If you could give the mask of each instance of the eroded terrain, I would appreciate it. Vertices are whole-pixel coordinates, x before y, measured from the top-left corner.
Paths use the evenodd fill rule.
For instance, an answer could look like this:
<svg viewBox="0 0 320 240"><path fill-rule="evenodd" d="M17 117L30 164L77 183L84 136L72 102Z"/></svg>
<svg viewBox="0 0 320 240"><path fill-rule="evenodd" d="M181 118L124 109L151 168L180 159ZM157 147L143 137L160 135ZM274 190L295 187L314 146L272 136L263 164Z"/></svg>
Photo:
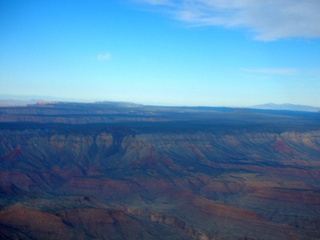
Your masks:
<svg viewBox="0 0 320 240"><path fill-rule="evenodd" d="M32 107L31 112L25 107L23 117L18 110L6 108L1 112L0 147L1 164L0 169L0 237L7 239L320 239L320 135L319 114L259 112L251 112L235 110L190 109L168 110L148 108L117 106L110 118L110 107L102 106L104 117L94 116L98 122L82 124L89 120L92 109L79 113L80 106L61 109L53 104L49 106L52 112L43 111L43 106ZM55 124L42 120L48 118L54 119ZM70 122L70 111L77 116ZM116 118L119 111L123 114L120 119ZM19 120L13 118L18 114Z"/></svg>

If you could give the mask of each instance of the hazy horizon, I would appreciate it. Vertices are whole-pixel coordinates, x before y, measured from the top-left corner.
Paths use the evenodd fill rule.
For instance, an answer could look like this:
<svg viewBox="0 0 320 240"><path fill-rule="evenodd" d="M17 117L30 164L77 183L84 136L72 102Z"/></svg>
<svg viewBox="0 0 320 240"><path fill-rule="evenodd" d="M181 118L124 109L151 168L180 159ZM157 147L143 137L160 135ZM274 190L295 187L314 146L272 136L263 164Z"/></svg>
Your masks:
<svg viewBox="0 0 320 240"><path fill-rule="evenodd" d="M274 103L270 102L247 106L243 106L213 105L176 105L172 104L150 103L144 103L129 101L117 101L105 99L81 99L63 98L59 98L51 96L28 96L6 95L0 95L0 107L21 106L26 106L32 104L57 103L77 103L81 104L102 103L130 103L143 106L166 107L204 107L213 108L217 107L236 108L250 108L265 109L282 110L305 111L320 111L320 106L308 105L304 105L288 103Z"/></svg>
<svg viewBox="0 0 320 240"><path fill-rule="evenodd" d="M226 2L205 0L201 1L150 0L92 1L87 0L53 1L31 1L12 0L0 2L0 95L25 96L46 96L50 98L89 101L117 101L156 105L181 106L213 106L244 107L270 103L282 104L287 103L320 107L320 30L319 19L320 4L316 1L291 1L287 0L267 2L260 0L254 2L242 0Z"/></svg>

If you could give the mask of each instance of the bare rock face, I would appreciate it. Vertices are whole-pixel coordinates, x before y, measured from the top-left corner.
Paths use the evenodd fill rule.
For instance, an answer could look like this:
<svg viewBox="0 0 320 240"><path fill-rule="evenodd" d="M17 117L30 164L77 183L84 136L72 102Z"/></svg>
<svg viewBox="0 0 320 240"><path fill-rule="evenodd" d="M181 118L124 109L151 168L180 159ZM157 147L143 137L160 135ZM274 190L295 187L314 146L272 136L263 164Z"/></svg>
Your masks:
<svg viewBox="0 0 320 240"><path fill-rule="evenodd" d="M0 128L0 238L7 239L320 239L319 215L320 211L320 126L306 127L299 116L296 126L282 123L284 117L277 118L255 115L249 124L231 122L239 115L211 115L204 122L202 112L188 121L177 121L177 116L172 117L172 112L166 113L149 110L135 115L128 110L124 113L132 119L110 125L105 123L81 125L79 116L70 119L65 116L52 122L73 120L78 124L39 124L42 120L49 121L50 116L44 114L43 107L31 109L33 114L25 113L25 118L30 120L34 114L37 120L29 124L3 123ZM14 109L7 110L12 118L19 116ZM110 110L97 119L107 118L111 121ZM148 118L147 122L132 121L138 117ZM223 117L228 118L228 124L220 122ZM54 110L49 107L45 109L54 115ZM295 115L289 116L291 122L296 119ZM89 120L93 118L92 113L84 119ZM2 114L0 120L9 115ZM74 108L72 114L79 114Z"/></svg>

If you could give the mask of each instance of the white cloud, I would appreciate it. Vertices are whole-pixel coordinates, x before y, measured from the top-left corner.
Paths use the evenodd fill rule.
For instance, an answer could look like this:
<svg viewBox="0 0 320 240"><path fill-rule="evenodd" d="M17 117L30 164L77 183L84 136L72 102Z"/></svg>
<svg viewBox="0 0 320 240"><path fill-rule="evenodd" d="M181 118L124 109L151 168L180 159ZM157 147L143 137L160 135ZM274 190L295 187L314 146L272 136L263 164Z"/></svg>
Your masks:
<svg viewBox="0 0 320 240"><path fill-rule="evenodd" d="M259 68L253 69L241 68L241 72L242 71L250 73L266 74L279 75L294 75L299 73L299 70L294 68Z"/></svg>
<svg viewBox="0 0 320 240"><path fill-rule="evenodd" d="M309 38L320 38L320 0L136 0L136 1L155 6L155 5L165 7L167 11L171 13L176 19L195 25L220 26L234 28L246 28L253 32L256 39L265 41L274 40L282 38L298 37Z"/></svg>
<svg viewBox="0 0 320 240"><path fill-rule="evenodd" d="M149 4L154 5L165 5L170 3L170 0L134 0L137 2Z"/></svg>
<svg viewBox="0 0 320 240"><path fill-rule="evenodd" d="M98 61L107 61L111 60L111 56L112 57L110 53L105 53L103 54L98 54L96 58Z"/></svg>

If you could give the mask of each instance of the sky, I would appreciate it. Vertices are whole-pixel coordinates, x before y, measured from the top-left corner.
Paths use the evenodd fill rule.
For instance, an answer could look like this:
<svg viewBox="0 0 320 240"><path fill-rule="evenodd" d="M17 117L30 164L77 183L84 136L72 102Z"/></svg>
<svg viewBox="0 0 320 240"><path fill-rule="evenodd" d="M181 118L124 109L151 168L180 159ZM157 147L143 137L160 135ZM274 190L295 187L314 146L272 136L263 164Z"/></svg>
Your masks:
<svg viewBox="0 0 320 240"><path fill-rule="evenodd" d="M128 0L45 0L0 0L0 96L51 97L81 101L122 101L156 105L221 106L244 107L267 103L287 103L316 106L320 107L320 0L314 0Z"/></svg>

